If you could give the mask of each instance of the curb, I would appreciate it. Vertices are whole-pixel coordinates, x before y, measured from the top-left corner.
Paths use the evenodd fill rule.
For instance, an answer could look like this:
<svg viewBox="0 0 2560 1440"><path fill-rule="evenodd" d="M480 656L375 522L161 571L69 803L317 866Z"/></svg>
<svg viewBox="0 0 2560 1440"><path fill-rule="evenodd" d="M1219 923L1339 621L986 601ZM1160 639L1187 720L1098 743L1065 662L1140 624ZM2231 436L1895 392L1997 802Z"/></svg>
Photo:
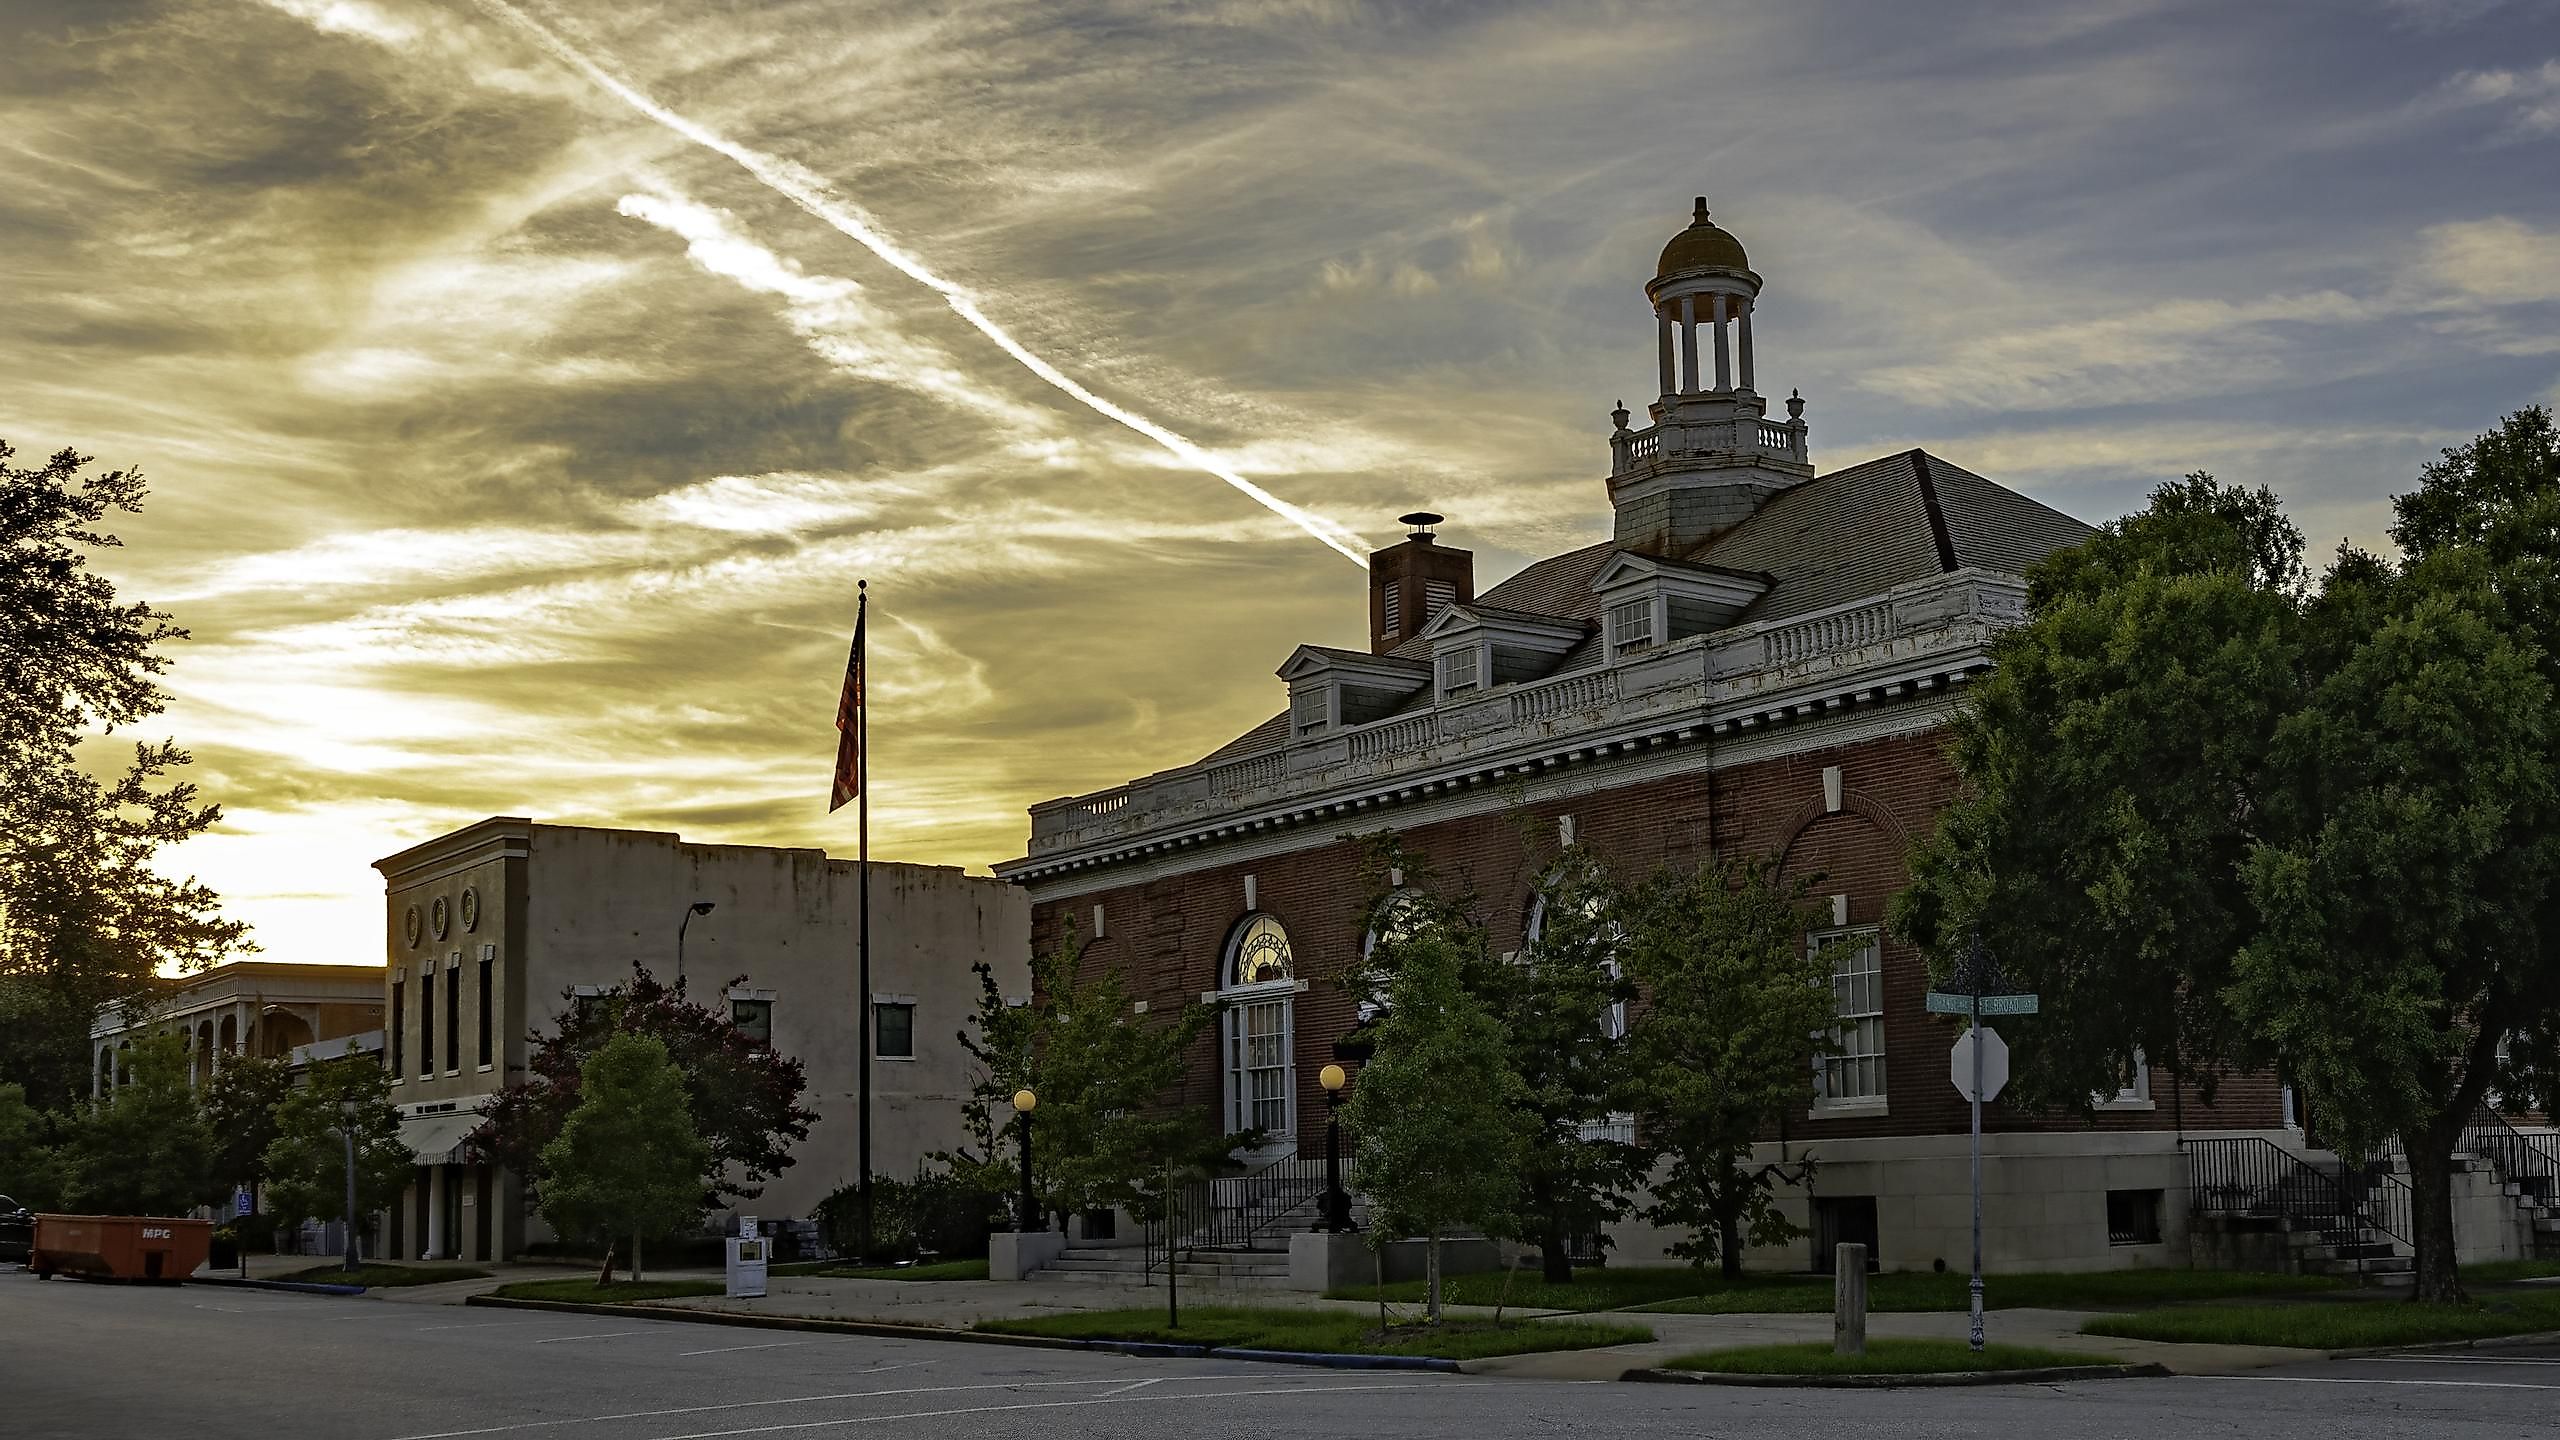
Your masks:
<svg viewBox="0 0 2560 1440"><path fill-rule="evenodd" d="M367 1287L359 1285L273 1280L246 1279L237 1277L191 1276L185 1283L191 1284L340 1296L360 1296L367 1293Z"/></svg>
<svg viewBox="0 0 2560 1440"><path fill-rule="evenodd" d="M470 1306L677 1320L695 1323L1059 1350L1097 1351L1146 1358L1213 1358L1358 1370L1398 1370L1460 1373L1458 1361L1429 1357L1364 1355L1233 1348L1163 1342L1071 1339L880 1322L749 1314L638 1303L618 1305L506 1298L483 1294L467 1297L463 1303Z"/></svg>
<svg viewBox="0 0 2560 1440"><path fill-rule="evenodd" d="M2336 1350L2324 1352L2328 1359L2352 1359L2401 1354L2451 1352L2560 1344L2560 1331L2544 1331L2462 1340Z"/></svg>
<svg viewBox="0 0 2560 1440"><path fill-rule="evenodd" d="M1629 1382L1712 1385L1767 1388L1834 1388L1851 1389L1934 1388L2169 1376L2172 1372L2163 1364L2067 1366L2009 1370L1898 1374L1791 1374L1722 1373L1645 1368L1627 1370L1618 1378Z"/></svg>

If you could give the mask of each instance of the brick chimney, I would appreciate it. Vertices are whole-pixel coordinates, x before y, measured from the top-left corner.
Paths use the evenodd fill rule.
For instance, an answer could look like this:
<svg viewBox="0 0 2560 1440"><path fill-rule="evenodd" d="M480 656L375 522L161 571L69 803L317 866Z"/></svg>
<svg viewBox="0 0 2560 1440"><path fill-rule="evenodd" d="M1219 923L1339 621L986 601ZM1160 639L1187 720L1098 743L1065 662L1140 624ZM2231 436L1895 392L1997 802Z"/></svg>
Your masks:
<svg viewBox="0 0 2560 1440"><path fill-rule="evenodd" d="M1369 605L1372 654L1385 654L1417 634L1447 606L1473 601L1472 552L1438 546L1429 527L1442 521L1439 515L1421 512L1398 517L1412 529L1401 543L1375 552L1369 558Z"/></svg>

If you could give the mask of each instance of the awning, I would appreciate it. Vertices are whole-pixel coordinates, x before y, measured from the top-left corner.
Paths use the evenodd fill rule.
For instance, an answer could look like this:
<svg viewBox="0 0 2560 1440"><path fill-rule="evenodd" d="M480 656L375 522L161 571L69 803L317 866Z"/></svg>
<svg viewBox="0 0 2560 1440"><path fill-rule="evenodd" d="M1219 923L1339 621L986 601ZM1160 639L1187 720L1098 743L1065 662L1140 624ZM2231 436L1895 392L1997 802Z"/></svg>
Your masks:
<svg viewBox="0 0 2560 1440"><path fill-rule="evenodd" d="M460 1142L481 1124L482 1116L466 1111L410 1117L402 1121L401 1139L415 1154L418 1165L468 1164L468 1157L461 1153Z"/></svg>

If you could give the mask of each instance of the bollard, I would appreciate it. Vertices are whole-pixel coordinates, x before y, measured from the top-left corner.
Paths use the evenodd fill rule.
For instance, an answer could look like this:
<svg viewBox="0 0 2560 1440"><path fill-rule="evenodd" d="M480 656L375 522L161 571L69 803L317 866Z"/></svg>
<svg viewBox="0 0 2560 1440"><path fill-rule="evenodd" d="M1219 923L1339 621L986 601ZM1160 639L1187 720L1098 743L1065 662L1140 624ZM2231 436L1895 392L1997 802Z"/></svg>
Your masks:
<svg viewBox="0 0 2560 1440"><path fill-rule="evenodd" d="M1841 1243L1835 1249L1835 1354L1843 1356L1862 1356L1865 1352L1868 1293L1867 1250L1865 1244Z"/></svg>

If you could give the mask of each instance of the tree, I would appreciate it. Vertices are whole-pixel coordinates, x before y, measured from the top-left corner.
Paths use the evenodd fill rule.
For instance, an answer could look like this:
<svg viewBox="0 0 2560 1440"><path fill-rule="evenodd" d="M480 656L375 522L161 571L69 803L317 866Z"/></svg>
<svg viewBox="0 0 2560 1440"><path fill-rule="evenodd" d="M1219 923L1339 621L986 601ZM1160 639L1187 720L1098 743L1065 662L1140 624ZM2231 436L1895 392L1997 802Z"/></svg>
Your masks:
<svg viewBox="0 0 2560 1440"><path fill-rule="evenodd" d="M628 1031L615 1036L590 1056L582 1070L579 1103L540 1158L547 1178L540 1201L543 1215L562 1236L590 1235L606 1242L603 1281L611 1275L613 1238L628 1235L632 1245L631 1276L640 1278L643 1237L665 1235L699 1217L705 1200L701 1178L712 1162L712 1148L694 1127L685 1074L671 1060L666 1045L653 1036Z"/></svg>
<svg viewBox="0 0 2560 1440"><path fill-rule="evenodd" d="M1832 959L1804 938L1820 924L1804 903L1805 884L1782 884L1773 863L1717 862L1687 874L1666 870L1624 895L1627 965L1647 1001L1631 1025L1628 1092L1648 1157L1659 1166L1645 1218L1690 1235L1668 1248L1700 1268L1715 1259L1727 1278L1740 1276L1745 1245L1781 1243L1802 1233L1774 1204L1774 1186L1802 1175L1751 1163L1754 1143L1789 1108L1803 1104L1814 1059L1833 1047Z"/></svg>
<svg viewBox="0 0 2560 1440"><path fill-rule="evenodd" d="M399 1110L390 1097L390 1077L374 1056L353 1055L312 1065L303 1083L290 1088L274 1111L274 1136L260 1158L267 1177L267 1211L283 1220L329 1220L344 1216L347 1197L347 1130L351 1128L355 1139L355 1211L358 1225L397 1204L415 1174L416 1157L402 1139ZM350 1102L355 1108L351 1118L344 1109Z"/></svg>
<svg viewBox="0 0 2560 1440"><path fill-rule="evenodd" d="M57 1208L60 1185L59 1160L50 1139L57 1117L35 1109L27 1103L22 1085L0 1082L0 1194L6 1194L33 1211Z"/></svg>
<svg viewBox="0 0 2560 1440"><path fill-rule="evenodd" d="M215 1138L214 1179L218 1185L256 1186L267 1180L266 1153L279 1134L279 1112L293 1090L292 1065L287 1059L227 1055L201 1092L203 1105Z"/></svg>
<svg viewBox="0 0 2560 1440"><path fill-rule="evenodd" d="M77 1116L63 1150L65 1203L79 1212L115 1215L177 1215L212 1199L214 1139L187 1076L187 1058L176 1036L152 1036L132 1047L130 1080L90 1104Z"/></svg>
<svg viewBox="0 0 2560 1440"><path fill-rule="evenodd" d="M157 714L166 699L157 679L168 663L157 647L187 634L146 603L119 603L111 583L88 568L91 553L121 543L100 525L113 512L138 512L145 486L133 469L84 476L88 458L66 449L36 469L9 465L14 449L0 441L0 1077L21 1083L41 1107L68 1104L89 1092L90 1028L101 1012L136 1007L154 991L161 973L196 969L249 947L244 925L220 918L214 893L196 881L163 875L161 849L205 830L219 820L219 807L201 803L194 786L170 778L190 757L171 742L137 744L130 766L102 781L76 762L81 741Z"/></svg>
<svg viewBox="0 0 2560 1440"><path fill-rule="evenodd" d="M1996 643L1997 668L1956 723L1954 755L1969 791L1922 853L1893 923L1946 965L1975 926L2014 977L2044 994L2044 1019L2013 1083L2026 1099L2086 1105L2138 1047L2190 1075L2219 1062L2283 1067L2348 1154L2398 1140L2413 1178L2417 1300L2460 1299L2451 1236L2450 1149L2489 1089L2548 1099L2560 1021L2560 787L2550 700L2560 689L2560 455L2547 413L2530 409L2428 468L2416 493L2398 499L2397 561L2344 549L2316 588L2301 583L2300 540L2273 500L2194 476L2032 575L2028 620Z"/></svg>
<svg viewBox="0 0 2560 1440"><path fill-rule="evenodd" d="M526 1077L508 1084L483 1108L483 1122L464 1142L476 1162L501 1165L522 1177L538 1198L544 1179L543 1156L579 1103L586 1063L618 1035L641 1035L657 1040L684 1077L689 1110L709 1151L701 1175L701 1208L717 1208L762 1194L764 1182L793 1165L792 1147L806 1139L817 1114L800 1103L806 1084L803 1062L770 1049L736 1025L729 1011L693 1002L683 984L662 986L645 966L635 962L631 982L592 996L566 992L550 1033L535 1032Z"/></svg>
<svg viewBox="0 0 2560 1440"><path fill-rule="evenodd" d="M1015 1091L1030 1087L1038 1098L1034 1121L1034 1195L1044 1211L1064 1219L1074 1213L1124 1207L1145 1218L1153 1214L1168 1163L1184 1173L1216 1167L1251 1135L1222 1135L1208 1111L1171 1102L1185 1075L1185 1054L1213 1015L1196 1003L1154 1022L1138 1018L1116 966L1083 974L1083 941L1070 922L1053 952L1032 957L1029 1002L1017 1005L1004 995L989 965L979 963L980 1003L959 1041L978 1067L965 1118L972 1143L943 1159L976 1188L991 1195L1009 1194L1018 1184L1018 1161L1010 1141Z"/></svg>
<svg viewBox="0 0 2560 1440"><path fill-rule="evenodd" d="M1522 1083L1509 1068L1505 1027L1465 984L1462 941L1442 926L1427 926L1379 945L1399 952L1387 958L1386 1012L1375 1023L1376 1049L1361 1071L1344 1119L1354 1144L1353 1183L1369 1198L1373 1245L1394 1235L1427 1238L1428 1316L1434 1324L1441 1318L1441 1241L1450 1231L1473 1228L1498 1236L1516 1232L1520 1160L1525 1147Z"/></svg>

